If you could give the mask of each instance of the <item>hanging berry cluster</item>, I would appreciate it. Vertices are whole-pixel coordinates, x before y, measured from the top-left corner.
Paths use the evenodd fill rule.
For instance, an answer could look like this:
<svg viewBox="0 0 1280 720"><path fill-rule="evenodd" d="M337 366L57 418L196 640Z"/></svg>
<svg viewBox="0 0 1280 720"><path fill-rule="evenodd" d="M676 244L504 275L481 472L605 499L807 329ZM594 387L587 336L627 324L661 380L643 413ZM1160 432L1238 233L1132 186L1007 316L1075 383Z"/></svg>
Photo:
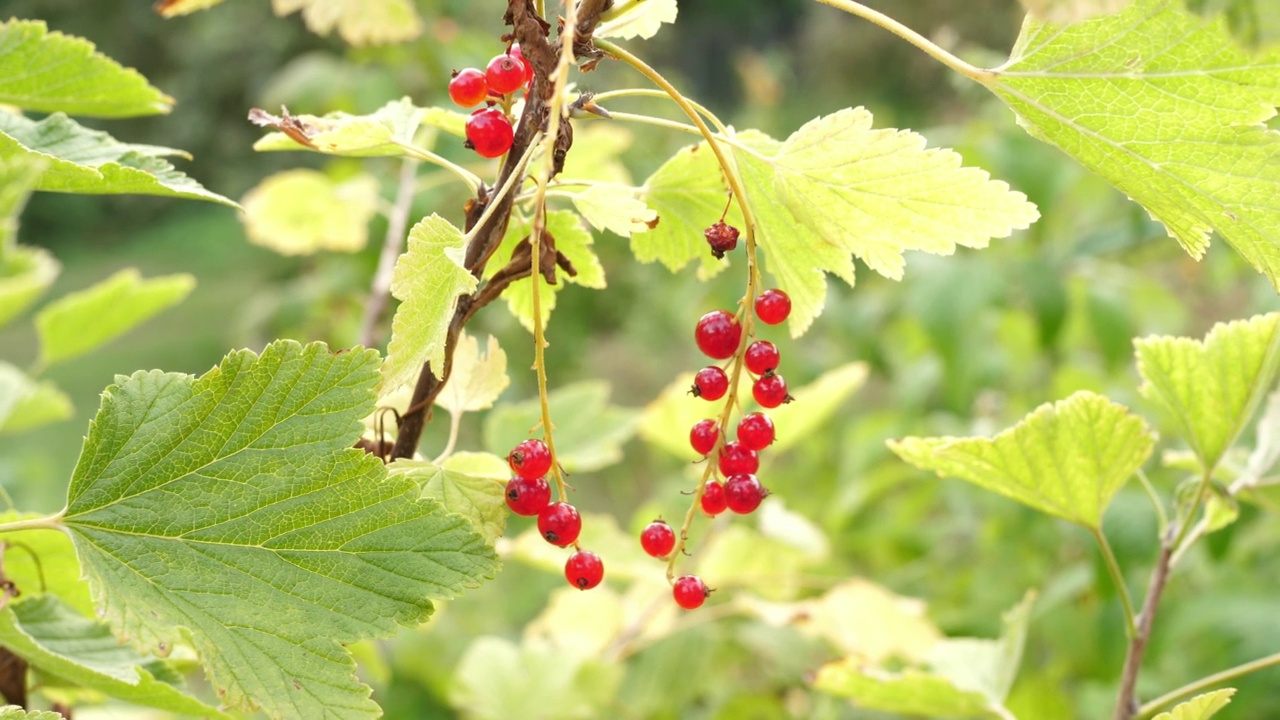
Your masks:
<svg viewBox="0 0 1280 720"><path fill-rule="evenodd" d="M467 137L466 146L486 158L496 158L506 153L513 144L514 132L510 114L514 93L528 86L533 76L533 66L522 55L519 45L515 43L508 52L492 58L484 71L474 68L467 68L453 73L448 89L451 99L462 108L470 108L484 102L486 107L475 110L467 120L465 131ZM501 103L502 108L494 107Z"/></svg>

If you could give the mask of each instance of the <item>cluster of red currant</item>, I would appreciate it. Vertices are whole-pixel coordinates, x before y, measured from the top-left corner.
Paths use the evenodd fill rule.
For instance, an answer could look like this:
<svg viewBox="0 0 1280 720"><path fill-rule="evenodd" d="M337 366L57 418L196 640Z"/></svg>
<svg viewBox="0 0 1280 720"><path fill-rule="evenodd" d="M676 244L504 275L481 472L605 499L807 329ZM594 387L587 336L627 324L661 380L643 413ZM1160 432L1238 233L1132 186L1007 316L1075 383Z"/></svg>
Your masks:
<svg viewBox="0 0 1280 720"><path fill-rule="evenodd" d="M515 475L506 485L506 503L514 513L523 516L537 516L538 530L548 542L559 547L574 546L575 551L565 564L565 575L570 584L582 590L592 589L602 581L604 573L603 561L596 553L579 549L577 543L582 524L580 515L574 506L566 502L551 502L551 488L547 476L554 461L548 446L541 440L531 439L520 442L508 455L508 463Z"/></svg>
<svg viewBox="0 0 1280 720"><path fill-rule="evenodd" d="M494 57L483 72L473 67L454 72L448 88L451 99L463 108L469 108L484 102L487 106L473 112L466 124L467 146L486 158L499 157L509 150L513 142L514 132L508 112L493 106L500 101L509 112L510 106L510 95L527 86L533 76L533 66L523 56L517 43L506 53Z"/></svg>

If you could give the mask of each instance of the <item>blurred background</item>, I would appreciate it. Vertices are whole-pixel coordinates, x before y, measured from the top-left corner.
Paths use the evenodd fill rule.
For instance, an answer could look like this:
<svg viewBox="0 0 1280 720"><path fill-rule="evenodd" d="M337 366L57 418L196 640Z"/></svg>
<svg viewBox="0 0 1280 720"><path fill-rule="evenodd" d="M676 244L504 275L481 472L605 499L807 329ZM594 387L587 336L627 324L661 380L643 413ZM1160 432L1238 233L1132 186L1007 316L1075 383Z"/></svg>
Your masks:
<svg viewBox="0 0 1280 720"><path fill-rule="evenodd" d="M886 452L884 440L905 435L989 433L1007 426L1034 407L1081 389L1099 390L1161 422L1137 393L1131 340L1152 333L1201 336L1215 323L1280 308L1275 291L1219 240L1201 263L1191 260L1136 204L1019 129L1005 107L912 48L865 22L805 0L684 0L677 23L649 41L626 44L728 122L784 137L814 116L861 104L875 113L877 127L910 127L1028 195L1044 216L1032 229L949 258L911 254L904 281L890 282L861 267L856 289L832 281L826 309L810 332L796 341L774 332L793 387L855 361L869 368L867 384L782 453L769 453L761 476L777 497L769 518L727 521L688 563L721 590L706 610L683 616L653 611L645 593L663 569L640 558L631 538L654 516L682 517L691 481L685 463L645 432L645 410L678 376L703 364L689 336L698 315L736 302L745 283L737 266L710 282L635 261L625 239L599 232L595 241L609 280L605 291L566 287L550 324L550 383L609 404L607 430L575 440L603 458L575 476L578 506L593 516L600 544L619 543L604 592L566 590L556 557L525 544L528 522L510 522L506 569L499 579L443 608L435 621L392 640L357 648L363 674L391 718L877 718L806 687L816 666L852 652L910 660L909 634L996 637L1002 614L1032 588L1039 590L1025 657L1008 706L1026 720L1068 720L1107 716L1126 646L1118 601L1088 534L975 488L914 471ZM68 0L4 0L0 15L46 20L51 28L90 39L107 55L138 70L178 101L172 115L125 121L83 121L122 140L183 148L195 157L180 168L214 191L236 199L273 172L301 166L338 178L370 172L389 204L400 164L250 150L262 131L246 122L247 109L366 113L406 94L418 104L447 106L450 69L483 65L501 49L501 2L416 0L427 29L419 41L361 50L307 32L299 17L275 18L266 0L239 0L184 18L161 20L147 2L87 3ZM192 272L200 284L187 301L99 352L51 370L50 376L76 401L76 419L22 435L0 437L0 482L23 510L57 511L98 395L115 375L146 367L203 374L233 347L258 348L278 336L352 346L386 224L379 215L363 251L287 258L250 244L234 211L194 202L41 193L22 216L21 242L48 247L65 266L50 299L136 265L147 275ZM1203 675L1280 649L1280 525L1266 508L1245 506L1243 520L1206 541L1170 585L1140 688L1147 698ZM976 64L999 64L1016 38L1023 11L1014 0L869 2ZM1120 492L1105 527L1138 593L1157 552L1155 516L1138 486ZM505 404L536 397L531 338L500 303L479 315L470 332L497 337L511 360ZM638 184L690 138L644 126L624 126L615 135L620 165ZM1267 0L1203 1L1199 10L1225 13L1244 42L1265 45L1280 36L1280 10ZM1226 719L1280 718L1280 682L1274 672L1245 679ZM459 224L465 187L424 179L412 218L437 211ZM844 642L788 616L835 589L848 591L836 609ZM505 453L497 410L465 418L459 448ZM29 321L0 329L0 357L25 367L37 352ZM578 82L591 91L643 85L627 68L605 64ZM436 150L488 178L495 170L446 136ZM429 429L423 448L438 453L448 432L445 421ZM1171 493L1181 473L1156 467L1152 480ZM867 647L878 626L891 635Z"/></svg>

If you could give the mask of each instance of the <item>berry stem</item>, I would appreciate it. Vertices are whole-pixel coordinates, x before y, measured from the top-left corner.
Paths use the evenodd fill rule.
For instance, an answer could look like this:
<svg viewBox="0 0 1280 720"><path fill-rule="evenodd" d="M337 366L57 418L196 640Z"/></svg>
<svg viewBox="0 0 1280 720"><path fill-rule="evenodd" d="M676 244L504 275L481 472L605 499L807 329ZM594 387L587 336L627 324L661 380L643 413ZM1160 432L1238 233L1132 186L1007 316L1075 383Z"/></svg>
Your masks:
<svg viewBox="0 0 1280 720"><path fill-rule="evenodd" d="M646 88L625 88L596 93L593 98L597 103L614 98L633 97L656 97L670 100L670 95L664 91ZM726 125L712 112L704 106L692 100L686 98L687 103L696 110L705 118L715 125L721 135L726 135L728 131Z"/></svg>
<svg viewBox="0 0 1280 720"><path fill-rule="evenodd" d="M997 72L976 67L955 56L917 32L888 16L853 0L815 0L818 2L843 11L868 21L890 32L911 44L954 71L980 83L987 84L998 76Z"/></svg>
<svg viewBox="0 0 1280 720"><path fill-rule="evenodd" d="M1135 611L1128 588L1116 557L1105 535L1100 528L1091 528L1091 532L1099 547L1110 575L1121 601L1124 610L1127 638L1132 639L1137 631Z"/></svg>
<svg viewBox="0 0 1280 720"><path fill-rule="evenodd" d="M445 158L411 143L401 142L395 142L397 146L404 150L406 156L421 161L429 163L450 171L465 183L473 195L477 191L482 182L481 178L473 173Z"/></svg>

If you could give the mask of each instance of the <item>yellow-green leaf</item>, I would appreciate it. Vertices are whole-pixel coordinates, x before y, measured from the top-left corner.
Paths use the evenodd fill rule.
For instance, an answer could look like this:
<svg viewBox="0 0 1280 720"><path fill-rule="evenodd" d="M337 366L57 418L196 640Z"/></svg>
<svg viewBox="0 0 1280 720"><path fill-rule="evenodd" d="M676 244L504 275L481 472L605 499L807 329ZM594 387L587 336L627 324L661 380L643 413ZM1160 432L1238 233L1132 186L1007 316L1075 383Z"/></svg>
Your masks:
<svg viewBox="0 0 1280 720"><path fill-rule="evenodd" d="M0 262L14 244L17 232L19 216L46 165L42 159L30 156L0 159Z"/></svg>
<svg viewBox="0 0 1280 720"><path fill-rule="evenodd" d="M612 37L624 39L637 38L648 39L655 35L663 24L675 22L678 10L676 0L616 0L608 11L602 15L602 21L594 33L595 37L606 38Z"/></svg>
<svg viewBox="0 0 1280 720"><path fill-rule="evenodd" d="M658 217L657 212L650 208L638 196L638 190L624 186L610 183L596 183L588 186L583 190L572 195L573 204L586 220L597 230L607 230L623 237L631 237L635 234L647 232Z"/></svg>
<svg viewBox="0 0 1280 720"><path fill-rule="evenodd" d="M1208 720L1229 704L1236 690L1227 688L1200 695L1178 705L1170 711L1159 714L1152 720Z"/></svg>
<svg viewBox="0 0 1280 720"><path fill-rule="evenodd" d="M0 254L0 326L6 324L37 300L56 279L61 269L60 263L46 249L26 246L12 246Z"/></svg>
<svg viewBox="0 0 1280 720"><path fill-rule="evenodd" d="M510 469L504 459L488 453L455 453L438 465L430 462L400 459L388 466L388 471L393 475L409 478L422 487L422 496L437 501L449 512L466 518L478 534L490 544L504 532L507 518L510 514L505 502L505 485L510 476Z"/></svg>
<svg viewBox="0 0 1280 720"><path fill-rule="evenodd" d="M510 383L510 379L506 371L508 358L493 335L488 338L485 354L481 354L478 340L464 331L460 336L455 348L451 375L434 403L454 414L489 409Z"/></svg>
<svg viewBox="0 0 1280 720"><path fill-rule="evenodd" d="M859 658L848 658L825 665L820 668L814 681L815 688L823 692L848 699L858 707L912 716L937 717L976 718L1003 720L1007 717L981 693L960 689L943 677L916 670L908 670L898 673L865 667Z"/></svg>
<svg viewBox="0 0 1280 720"><path fill-rule="evenodd" d="M22 371L8 363L0 361L0 434L19 432L71 417L73 409L70 399L49 381L37 382L29 378Z"/></svg>
<svg viewBox="0 0 1280 720"><path fill-rule="evenodd" d="M415 134L429 114L440 124L449 124L443 120L452 116L440 110L415 107L408 97L388 103L370 115L353 115L343 112L336 112L321 116L305 115L278 117L256 110L249 116L258 124L270 127L288 126L299 131L309 144L303 144L283 132L270 133L257 141L253 146L256 151L287 151L308 150L328 154L359 157L403 156L407 154L404 146L412 143Z"/></svg>
<svg viewBox="0 0 1280 720"><path fill-rule="evenodd" d="M566 257L576 270L576 275L571 275L562 267L556 267L557 284L551 285L540 275L538 282L541 315L544 326L549 321L559 291L568 283L596 289L604 288L606 284L603 267L592 248L594 238L582 225L580 218L574 213L567 211L552 211L546 215L546 231L554 237L556 249ZM532 280L525 278L513 282L502 294L511 312L528 331L533 332L533 305ZM526 218L512 217L502 242L486 269L486 276L491 277L509 261L518 244L531 233L531 225Z"/></svg>
<svg viewBox="0 0 1280 720"><path fill-rule="evenodd" d="M321 172L308 169L297 169L271 175L246 194L242 201L246 234L251 241L285 255L311 254L321 250L355 252L364 247L368 239L368 224L376 212L378 200L378 184L372 176L361 174L340 183Z"/></svg>
<svg viewBox="0 0 1280 720"><path fill-rule="evenodd" d="M670 270L677 271L698 259L698 277L707 279L722 271L728 262L714 258L703 235L704 230L719 219L729 201L728 188L714 154L703 143L684 148L655 171L641 188L640 198L657 214L657 225L645 233L631 237L631 249L641 262L659 261ZM735 202L726 221L738 227L743 225L740 212ZM756 209L762 212L770 210L771 206Z"/></svg>
<svg viewBox="0 0 1280 720"><path fill-rule="evenodd" d="M1095 16L1114 13L1124 8L1131 0L1020 0L1021 4L1026 8L1029 14L1049 22L1060 23L1075 23Z"/></svg>
<svg viewBox="0 0 1280 720"><path fill-rule="evenodd" d="M274 13L283 16L300 11L307 28L320 35L327 35L335 29L343 40L355 46L395 43L411 40L421 35L423 24L411 0L271 0Z"/></svg>
<svg viewBox="0 0 1280 720"><path fill-rule="evenodd" d="M795 445L823 428L844 402L864 384L869 373L866 363L856 362L837 367L825 372L811 384L789 391L796 400L769 411L770 416L778 428L784 429L770 447L770 452L780 452Z"/></svg>
<svg viewBox="0 0 1280 720"><path fill-rule="evenodd" d="M9 543L3 556L5 574L25 596L48 592L85 617L94 617L94 605L90 596L88 584L83 581L80 565L70 538L64 533L39 528L6 533L3 539ZM0 512L0 523L38 518L36 513Z"/></svg>

